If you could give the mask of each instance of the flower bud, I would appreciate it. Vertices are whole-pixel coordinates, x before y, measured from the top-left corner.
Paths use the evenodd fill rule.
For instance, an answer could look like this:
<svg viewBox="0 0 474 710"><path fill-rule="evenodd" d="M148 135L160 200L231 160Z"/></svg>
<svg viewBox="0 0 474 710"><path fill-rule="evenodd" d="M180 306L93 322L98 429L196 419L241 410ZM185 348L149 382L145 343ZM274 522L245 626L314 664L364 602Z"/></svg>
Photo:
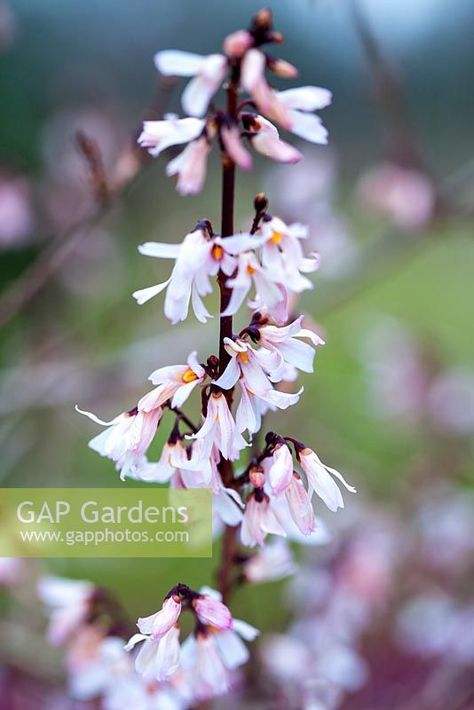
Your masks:
<svg viewBox="0 0 474 710"><path fill-rule="evenodd" d="M253 44L253 36L246 30L239 30L227 36L224 41L223 46L224 53L230 58L241 58L245 53Z"/></svg>

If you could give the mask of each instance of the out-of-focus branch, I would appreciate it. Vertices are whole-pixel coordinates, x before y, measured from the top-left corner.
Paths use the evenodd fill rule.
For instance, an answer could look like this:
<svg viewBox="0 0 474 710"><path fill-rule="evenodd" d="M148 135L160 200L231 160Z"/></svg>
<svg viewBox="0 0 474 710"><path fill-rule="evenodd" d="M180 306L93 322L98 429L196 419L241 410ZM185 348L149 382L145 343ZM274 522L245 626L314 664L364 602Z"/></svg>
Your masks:
<svg viewBox="0 0 474 710"><path fill-rule="evenodd" d="M372 76L375 102L380 111L383 121L388 154L397 163L406 167L415 168L427 172L425 163L409 118L401 85L394 69L383 53L357 0L352 0L350 5L355 26L359 36Z"/></svg>
<svg viewBox="0 0 474 710"><path fill-rule="evenodd" d="M113 175L108 178L105 173L100 147L91 137L82 133L77 136L79 147L87 162L95 203L89 214L71 226L49 243L33 262L14 283L0 295L0 327L4 326L23 309L61 266L91 228L100 222L105 216L111 212L114 206L126 193L135 181L143 166L149 162L148 154L136 146L135 139L119 158ZM156 99L146 112L146 116L162 116L175 81L165 80L160 82Z"/></svg>

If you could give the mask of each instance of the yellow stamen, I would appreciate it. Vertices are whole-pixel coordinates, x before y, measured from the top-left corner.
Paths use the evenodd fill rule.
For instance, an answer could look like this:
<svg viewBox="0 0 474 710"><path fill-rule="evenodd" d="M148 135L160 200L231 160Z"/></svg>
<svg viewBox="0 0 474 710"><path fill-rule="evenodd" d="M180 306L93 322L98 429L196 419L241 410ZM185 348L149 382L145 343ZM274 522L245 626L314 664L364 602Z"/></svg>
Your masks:
<svg viewBox="0 0 474 710"><path fill-rule="evenodd" d="M248 353L246 352L241 352L238 357L239 357L241 361L245 364L247 364L249 360Z"/></svg>
<svg viewBox="0 0 474 710"><path fill-rule="evenodd" d="M220 261L222 260L224 253L224 249L219 245L214 245L213 249L212 250L212 255L215 260Z"/></svg>
<svg viewBox="0 0 474 710"><path fill-rule="evenodd" d="M188 368L184 373L182 376L182 381L185 383L190 383L198 379L198 377L194 372L192 369Z"/></svg>
<svg viewBox="0 0 474 710"><path fill-rule="evenodd" d="M250 265L247 265L247 272L249 275L253 275L255 271L255 268Z"/></svg>
<svg viewBox="0 0 474 710"><path fill-rule="evenodd" d="M272 234L270 241L270 242L274 244L278 244L282 241L283 235L282 233L278 231L274 231Z"/></svg>

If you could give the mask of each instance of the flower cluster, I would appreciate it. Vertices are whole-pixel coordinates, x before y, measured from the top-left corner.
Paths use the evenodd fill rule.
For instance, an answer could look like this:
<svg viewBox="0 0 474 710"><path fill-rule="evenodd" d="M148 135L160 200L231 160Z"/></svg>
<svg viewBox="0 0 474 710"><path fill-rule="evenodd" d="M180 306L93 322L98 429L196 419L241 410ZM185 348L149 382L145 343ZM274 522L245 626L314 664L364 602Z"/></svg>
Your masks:
<svg viewBox="0 0 474 710"><path fill-rule="evenodd" d="M249 29L237 31L226 38L223 44L223 53L204 56L177 50L159 51L155 57L155 65L162 75L192 77L181 96L181 103L186 116L169 115L163 120L145 122L138 142L155 157L171 146L187 144L186 148L167 164L167 175L178 175L177 189L182 195L199 192L205 179L207 160L214 138L218 141L221 149L230 160L244 170L252 168L252 157L243 142L244 138L260 154L283 163L296 163L303 157L296 148L282 140L274 123L298 136L314 143L326 144L328 132L315 112L331 104L331 92L319 87L307 86L277 91L267 81L265 74L267 68L276 78L296 78L298 70L286 61L272 57L263 50L264 45L283 42L283 35L273 30L271 11L265 8L255 16ZM211 101L222 85L232 85L236 95L246 91L247 97L226 110L212 110L207 114Z"/></svg>
<svg viewBox="0 0 474 710"><path fill-rule="evenodd" d="M222 602L219 593L209 587L197 592L180 583L169 592L160 610L148 617L139 619L137 623L139 630L128 642L125 650L132 650L138 644L142 644L135 658L135 668L147 681L170 681L185 694L190 694L194 701L204 700L226 692L231 687L233 671L248 660L249 654L242 640L251 641L258 635L258 631L247 623L233 618L228 608ZM180 645L179 617L184 610L190 611L195 617L195 631Z"/></svg>
<svg viewBox="0 0 474 710"><path fill-rule="evenodd" d="M201 360L193 351L184 364L161 367L149 376L153 386L132 408L105 422L88 411L78 410L107 429L89 442L92 449L113 460L121 475L178 488L211 488L214 517L232 534L236 550L224 548L218 583L223 601L211 590L196 592L181 583L172 588L159 611L138 621L139 633L132 636L126 648L135 655L134 667L145 682L172 684L188 706L226 692L232 684L236 669L249 658L243 640L254 640L257 630L233 618L225 603L236 581L256 582L285 577L295 569L291 556L281 537L317 545L327 540L327 531L315 515L314 500L319 496L332 512L344 506L338 482L354 493L340 473L324 464L312 448L293 437L268 432L262 449L257 438L268 411L285 410L298 402L304 389L289 391L299 372L312 373L315 350L325 342L292 312L298 294L313 287L307 275L319 269L319 256L304 249L309 229L297 222L289 224L269 212L267 197L261 192L254 200L255 215L247 231L236 233L232 223L235 166L248 170L252 160L242 140L246 138L257 151L286 163L301 159L298 151L280 139L273 122L311 141L325 143L327 134L314 110L330 104L330 93L315 86L276 92L266 81L265 68L284 78L297 76L294 67L263 52L263 45L283 39L272 28L271 12L264 10L256 15L249 30L232 34L224 41L224 53L203 57L175 51L160 52L154 60L162 74L193 76L181 99L188 118L169 117L162 121L146 122L138 142L156 156L169 146L188 143L184 151L168 164L168 174L178 174L178 190L184 194L197 191L203 183L206 161L214 136L221 146L223 170L223 233L217 233L208 219L200 220L179 244L148 242L138 247L141 254L174 262L168 280L132 294L140 305L165 291L164 312L173 325L186 319L191 308L199 322L212 317L204 302L216 280L220 291L220 332L218 351ZM147 454L157 430L168 416L172 417L170 431L158 461L150 461ZM194 614L195 630L181 646L179 620L183 610ZM200 421L194 422L182 409L191 395L200 392ZM234 333L233 317L244 304L252 310L244 328ZM223 82L227 93L226 110L219 110L210 102ZM237 533L243 546L260 549L256 554L238 550ZM278 537L265 552L266 536ZM251 95L239 103L241 90ZM251 445L250 461L243 458Z"/></svg>

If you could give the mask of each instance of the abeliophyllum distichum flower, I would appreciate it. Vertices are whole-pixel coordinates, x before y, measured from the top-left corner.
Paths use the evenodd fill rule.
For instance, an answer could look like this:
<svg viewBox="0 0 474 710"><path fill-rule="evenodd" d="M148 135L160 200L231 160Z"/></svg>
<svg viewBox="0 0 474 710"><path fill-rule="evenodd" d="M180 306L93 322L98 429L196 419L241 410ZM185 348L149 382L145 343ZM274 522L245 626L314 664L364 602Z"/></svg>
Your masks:
<svg viewBox="0 0 474 710"><path fill-rule="evenodd" d="M293 66L266 53L265 45L282 42L282 36L273 30L270 10L261 10L253 20L250 29L235 32L224 40L224 53L205 57L174 50L158 52L154 62L163 74L191 77L181 98L187 117L145 122L139 142L156 156L170 146L188 143L182 152L167 165L168 174L178 174L177 187L182 194L195 193L203 186L207 157L213 141L219 146L222 165L222 221L219 232L207 219L200 220L179 243L149 242L138 247L142 255L171 261L170 276L165 282L133 293L139 305L164 292L164 313L173 324L186 320L191 307L197 319L203 322L212 317L203 301L217 283L220 293L220 333L216 351L203 357L191 351L186 363L159 368L149 376L153 386L132 408L106 423L89 412L81 412L107 428L89 443L95 451L113 460L121 476L186 488L211 487L219 530L224 528L221 560L217 575L219 591L193 591L181 583L168 593L160 611L138 622L139 631L126 646L135 657L135 668L146 682L170 683L185 696L185 707L227 691L233 684L236 670L249 656L244 641L254 640L258 630L232 618L227 605L235 583L267 581L289 575L296 569L284 538L321 543L322 527L314 515L318 497L333 511L344 506L339 484L354 492L339 472L324 464L313 449L284 432L267 432L260 452L253 444L250 460L247 452L268 411L284 410L298 403L304 389L292 384L300 372L312 373L315 351L325 342L305 325L302 317L290 317L289 304L300 292L313 287L307 275L319 269L319 255L306 253L307 228L301 223L288 224L270 212L266 195L258 194L254 201L255 215L246 232L234 232L233 215L236 166L248 171L252 161L247 145L277 161L292 163L303 158L299 151L281 139L275 124L313 142L326 143L327 133L315 111L329 105L331 96L327 90L310 86L277 91L267 81L266 70L279 77L294 78L298 72ZM149 461L146 454L156 432L171 416L170 433L158 462ZM194 631L181 645L178 619L183 610L192 611L196 622ZM202 405L200 422L193 422L181 409L198 390ZM251 309L247 327L234 333L233 315L245 305ZM225 90L226 104L222 110L210 102L222 86ZM237 551L238 542L249 548L258 546L260 551Z"/></svg>

